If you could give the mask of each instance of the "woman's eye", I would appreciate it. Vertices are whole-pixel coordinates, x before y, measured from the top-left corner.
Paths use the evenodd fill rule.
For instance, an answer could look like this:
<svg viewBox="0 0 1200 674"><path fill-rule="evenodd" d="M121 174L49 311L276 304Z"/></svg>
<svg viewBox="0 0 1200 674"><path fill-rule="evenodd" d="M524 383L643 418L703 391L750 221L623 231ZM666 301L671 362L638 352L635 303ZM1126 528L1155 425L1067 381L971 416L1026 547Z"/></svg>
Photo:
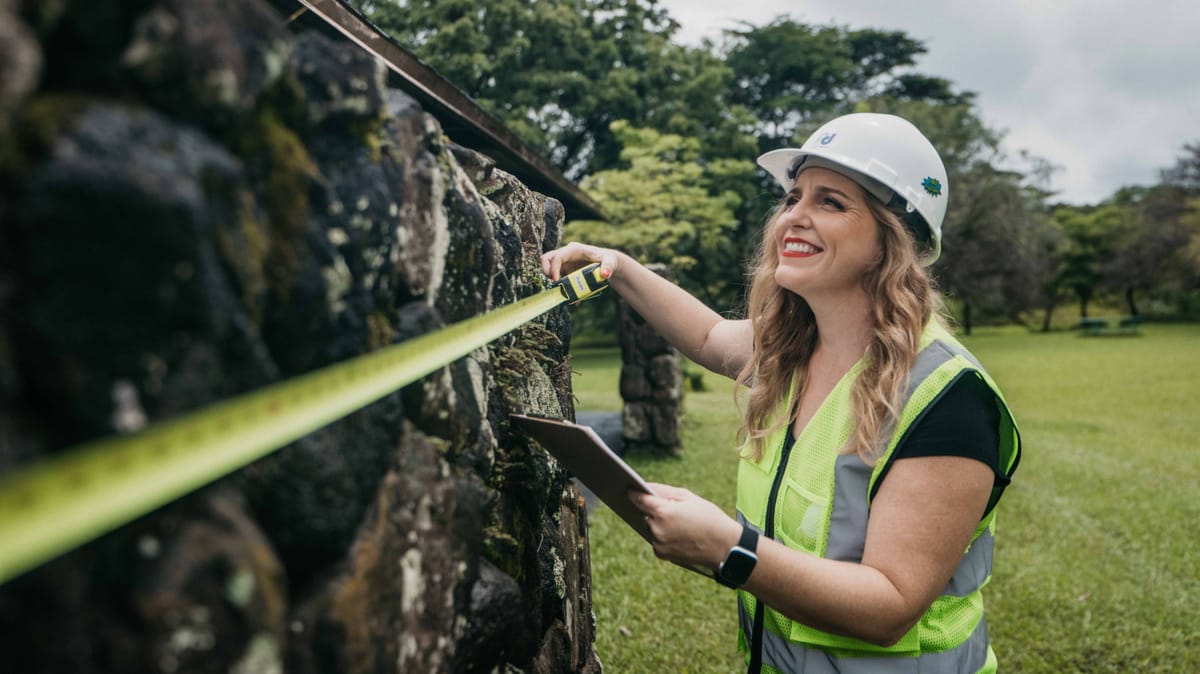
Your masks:
<svg viewBox="0 0 1200 674"><path fill-rule="evenodd" d="M836 199L832 197L827 197L824 199L824 203L829 206L838 210L842 210L842 204Z"/></svg>

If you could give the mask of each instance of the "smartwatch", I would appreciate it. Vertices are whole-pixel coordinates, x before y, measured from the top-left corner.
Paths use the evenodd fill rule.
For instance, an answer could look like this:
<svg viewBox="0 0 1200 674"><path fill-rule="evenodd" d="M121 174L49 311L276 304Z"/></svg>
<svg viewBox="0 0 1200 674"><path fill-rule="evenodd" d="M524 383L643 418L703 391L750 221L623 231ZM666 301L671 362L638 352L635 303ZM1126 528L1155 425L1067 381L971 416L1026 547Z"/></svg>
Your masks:
<svg viewBox="0 0 1200 674"><path fill-rule="evenodd" d="M758 561L756 551L759 535L755 530L744 524L739 543L731 548L715 574L714 579L726 587L735 588L742 586L749 578Z"/></svg>

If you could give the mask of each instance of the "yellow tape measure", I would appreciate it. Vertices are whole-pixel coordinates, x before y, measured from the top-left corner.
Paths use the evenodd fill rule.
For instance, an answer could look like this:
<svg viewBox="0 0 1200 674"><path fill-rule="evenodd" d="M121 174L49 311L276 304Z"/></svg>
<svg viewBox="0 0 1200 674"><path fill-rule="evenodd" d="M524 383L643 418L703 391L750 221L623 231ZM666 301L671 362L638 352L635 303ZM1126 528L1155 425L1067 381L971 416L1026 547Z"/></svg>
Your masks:
<svg viewBox="0 0 1200 674"><path fill-rule="evenodd" d="M568 275L557 283L568 302L576 303L593 295L607 287L608 281L599 263L594 263Z"/></svg>
<svg viewBox="0 0 1200 674"><path fill-rule="evenodd" d="M127 436L110 437L88 443L0 478L0 584L250 463L454 361L566 301L577 302L603 290L608 285L595 264L571 274L550 289L507 306L425 335L212 405Z"/></svg>

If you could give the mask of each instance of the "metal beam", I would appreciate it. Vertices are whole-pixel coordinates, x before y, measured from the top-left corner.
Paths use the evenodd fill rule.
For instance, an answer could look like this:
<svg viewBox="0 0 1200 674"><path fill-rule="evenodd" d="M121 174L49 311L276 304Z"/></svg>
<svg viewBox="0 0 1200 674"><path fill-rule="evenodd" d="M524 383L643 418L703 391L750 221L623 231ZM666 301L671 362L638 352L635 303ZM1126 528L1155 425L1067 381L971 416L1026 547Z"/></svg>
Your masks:
<svg viewBox="0 0 1200 674"><path fill-rule="evenodd" d="M360 13L341 0L297 0L338 31L388 65L393 74L392 83L410 95L439 120L448 136L457 143L483 153L495 160L498 167L514 175L529 187L557 199L563 204L568 219L607 219L599 205L543 157L534 151L498 120L482 108L472 99L392 39Z"/></svg>

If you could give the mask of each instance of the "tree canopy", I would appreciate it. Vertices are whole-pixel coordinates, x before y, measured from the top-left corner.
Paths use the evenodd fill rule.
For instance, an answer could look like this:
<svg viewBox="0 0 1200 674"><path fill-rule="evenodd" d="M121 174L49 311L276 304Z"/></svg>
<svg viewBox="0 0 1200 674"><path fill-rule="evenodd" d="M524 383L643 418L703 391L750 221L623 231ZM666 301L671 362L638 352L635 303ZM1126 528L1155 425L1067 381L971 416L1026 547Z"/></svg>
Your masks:
<svg viewBox="0 0 1200 674"><path fill-rule="evenodd" d="M719 58L703 50L687 48L670 41L679 26L657 3L640 0L496 0L487 4L464 0L372 0L359 3L368 16L553 161L573 179L617 164L621 147L610 128L617 119L670 132L695 133L720 127L727 108L711 104L710 93L725 89L732 74Z"/></svg>
<svg viewBox="0 0 1200 674"><path fill-rule="evenodd" d="M641 260L666 264L673 270L677 279L712 305L741 288L729 288L729 280L743 267L731 237L737 229L736 210L742 200L734 190L722 190L720 185L752 178L752 165L728 159L702 160L699 139L633 127L620 120L611 129L623 148L621 154L625 167L597 172L585 178L580 185L597 199L612 219L608 222L575 221L566 230L567 237L621 249Z"/></svg>
<svg viewBox="0 0 1200 674"><path fill-rule="evenodd" d="M827 119L852 111L891 112L911 120L931 138L946 163L952 198L944 227L943 256L932 270L968 329L978 320L1024 320L1024 314L1043 309L1046 328L1053 308L1069 294L1080 301L1082 313L1096 296L1121 296L1128 312L1139 313L1135 293L1155 297L1155 308L1172 304L1181 312L1200 311L1200 143L1184 144L1178 164L1164 170L1159 185L1121 190L1103 203L1085 207L1053 203L1046 179L1053 167L1037 157L1008 157L1000 150L1003 133L984 123L973 94L916 67L926 44L902 31L804 23L783 15L763 25L741 24L716 45L683 46L674 40L679 24L654 0L498 0L484 4L462 0L356 0L370 18L485 107L595 196L611 216L608 223L576 222L567 231L576 238L619 247L644 260L671 264L681 284L723 310L735 310L742 300L745 265L758 240L765 215L779 198L779 188L752 163L758 152L800 143Z"/></svg>
<svg viewBox="0 0 1200 674"><path fill-rule="evenodd" d="M948 81L897 70L914 64L916 57L925 52L925 45L902 32L870 29L852 30L837 26L817 26L800 23L786 17L780 17L764 26L743 24L742 28L729 32L730 41L724 62L732 69L734 78L731 102L745 106L755 117L760 150L765 151L790 142L801 142L815 124L825 121L831 112L876 95L905 100L924 100L949 103L966 102L971 95L952 93Z"/></svg>

